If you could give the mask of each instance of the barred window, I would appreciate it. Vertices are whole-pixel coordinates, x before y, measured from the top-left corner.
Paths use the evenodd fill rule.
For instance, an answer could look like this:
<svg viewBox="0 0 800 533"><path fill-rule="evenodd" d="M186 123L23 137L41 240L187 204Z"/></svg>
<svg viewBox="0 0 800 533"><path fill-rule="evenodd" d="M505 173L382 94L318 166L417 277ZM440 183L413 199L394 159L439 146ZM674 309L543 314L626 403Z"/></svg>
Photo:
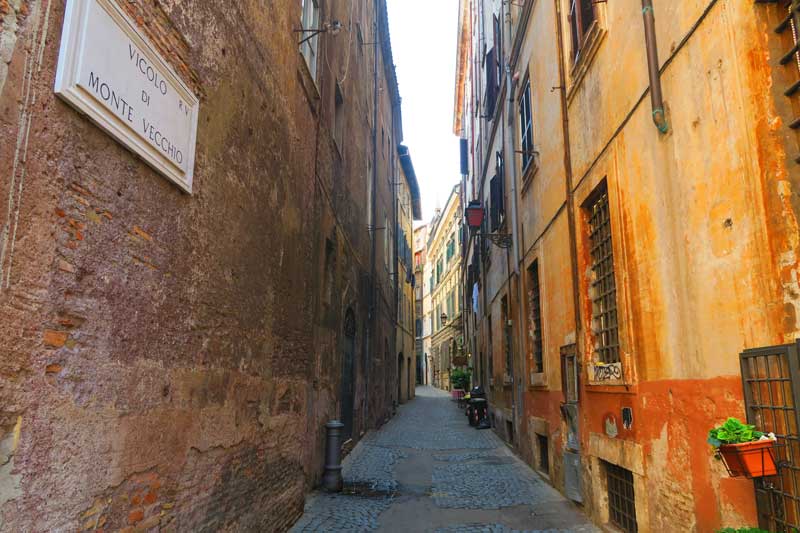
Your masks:
<svg viewBox="0 0 800 533"><path fill-rule="evenodd" d="M589 232L591 266L593 277L590 290L590 295L592 302L592 330L595 336L595 350L601 362L612 363L620 361L617 311L613 253L608 193L604 187L589 206Z"/></svg>
<svg viewBox="0 0 800 533"><path fill-rule="evenodd" d="M534 261L528 271L530 280L529 303L529 330L532 344L533 370L536 374L543 372L543 350L542 333L541 314L540 291L538 265L538 261Z"/></svg>
<svg viewBox="0 0 800 533"><path fill-rule="evenodd" d="M625 533L638 533L638 526L636 516L634 484L633 475L630 471L608 462L604 462L607 478L609 516L611 523Z"/></svg>

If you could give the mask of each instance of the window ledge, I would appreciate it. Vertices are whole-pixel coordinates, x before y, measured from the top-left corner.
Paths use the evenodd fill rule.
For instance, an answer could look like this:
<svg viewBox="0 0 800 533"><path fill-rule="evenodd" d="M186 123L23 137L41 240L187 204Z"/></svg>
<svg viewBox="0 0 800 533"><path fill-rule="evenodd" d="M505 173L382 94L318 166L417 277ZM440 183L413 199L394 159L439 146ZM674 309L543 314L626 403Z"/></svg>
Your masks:
<svg viewBox="0 0 800 533"><path fill-rule="evenodd" d="M541 389L547 387L547 383L546 376L544 372L531 372L530 377L530 383L529 388L534 389Z"/></svg>
<svg viewBox="0 0 800 533"><path fill-rule="evenodd" d="M567 98L568 104L571 102L577 89L581 84L607 32L599 20L595 20L584 38L582 46L577 59L572 66L570 70L570 74L572 82L567 93Z"/></svg>
<svg viewBox="0 0 800 533"><path fill-rule="evenodd" d="M536 157L534 156L530 163L528 165L523 171L522 189L521 191L523 195L527 193L534 178L537 173L538 175L539 168L540 168Z"/></svg>

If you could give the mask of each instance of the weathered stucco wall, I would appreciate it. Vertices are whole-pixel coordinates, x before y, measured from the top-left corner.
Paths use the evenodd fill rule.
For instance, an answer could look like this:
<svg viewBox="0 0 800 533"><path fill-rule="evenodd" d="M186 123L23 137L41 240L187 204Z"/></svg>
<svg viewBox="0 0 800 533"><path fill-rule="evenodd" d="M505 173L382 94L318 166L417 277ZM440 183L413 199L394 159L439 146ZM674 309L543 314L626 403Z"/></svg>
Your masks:
<svg viewBox="0 0 800 533"><path fill-rule="evenodd" d="M729 416L745 417L739 356L744 349L793 342L798 334L798 179L798 134L789 128L800 107L783 93L797 78L796 65L780 66L778 60L792 45L773 31L786 13L775 3L705 0L655 3L656 30L670 132L660 135L652 121L641 1L594 2L596 21L577 63L574 59L568 1L546 0L509 8L512 19L524 32L505 37L504 60L510 59L514 84L513 120L500 113L486 121L485 98L484 42L491 43L493 14L505 20L497 2L470 2L471 56L464 59L466 91L456 91L456 117L474 149L465 201L480 197L487 208L493 164L486 173L481 163L502 148L503 137L518 141L504 150L519 149L520 123L517 108L527 75L532 81L532 117L536 170L525 174L516 153L513 165L506 155L506 231L514 231L521 245L518 279L509 277L504 251L490 247L491 261L482 265L479 351L492 352L494 385L489 395L501 435L509 436L506 424L523 403L525 416L515 422L513 445L533 466L540 464L536 434L549 437L550 481L564 489L563 453L568 432L560 408L563 401L560 348L576 342L580 359L579 431L585 507L599 523L609 522L605 463L619 465L634 473L639 531L714 531L720 527L757 523L752 481L729 478L705 442L708 430ZM594 359L588 215L585 204L603 183L608 188L623 376L600 384L587 369ZM538 260L545 371L532 377L528 266ZM501 297L509 297L515 362L514 385L501 383L506 371ZM558 67L558 27L562 32L565 84L561 83ZM578 304L575 310L571 259L576 258ZM632 426L622 425L622 409L632 408ZM567 159L572 169L572 198L567 195ZM565 85L566 123L562 125L561 85ZM517 197L518 223L512 224L511 203ZM470 90L480 97L459 99ZM573 252L570 230L578 237ZM575 208L575 221L570 220L569 205Z"/></svg>
<svg viewBox="0 0 800 533"><path fill-rule="evenodd" d="M185 195L52 94L65 2L20 0L0 3L0 199L0 278L0 529L12 531L171 527L182 530L282 530L301 513L304 493L321 474L323 422L340 415L344 315L348 308L355 312L355 436L391 415L391 387L372 385L396 378L391 360L384 359L382 339L393 340L393 300L377 319L371 357L366 357L366 331L370 305L370 233L367 228L368 181L372 174L373 54L352 39L320 40L327 59L316 84L310 77L296 46L299 7L296 1L218 3L187 0L145 0L121 3L201 99L193 195ZM345 73L347 146L337 147L332 136L335 80ZM371 25L376 3L356 13L368 42L375 41ZM380 95L381 120L392 125L391 89ZM391 188L379 187L378 218L391 211ZM378 160L378 183L389 183L391 164ZM388 276L382 276L381 291L390 298ZM380 62L381 85L390 86Z"/></svg>
<svg viewBox="0 0 800 533"><path fill-rule="evenodd" d="M609 188L625 387L588 385L582 404L583 443L590 456L620 464L643 477L636 504L641 526L659 530L677 522L694 531L710 531L722 525L756 523L751 481L728 478L703 444L709 428L729 416L745 417L738 354L744 349L791 341L795 334L794 306L797 284L785 284L781 270L796 246L796 213L783 205L797 178L797 169L787 159L783 119L777 112L771 77L776 60L770 53L771 26L763 18L768 7L746 2L719 1L715 4L694 2L659 5L656 14L662 64L669 62L661 74L671 132L661 136L653 126L648 98L633 106L647 86L640 10L635 2L605 6L606 35L586 74L571 93L570 115L572 142L576 174L575 204L579 206L603 180ZM590 315L587 228L585 212L577 225L583 318ZM622 407L633 407L634 425L614 438L607 437L603 422L611 415L619 421ZM603 468L594 468L585 479L595 493L589 508L602 520ZM640 473L630 455L615 458L613 440L629 442L642 458ZM589 360L594 340L590 333L583 337L583 351ZM691 35L680 49L677 45L685 35ZM700 18L705 6L711 6L705 19ZM592 114L605 120L587 120Z"/></svg>

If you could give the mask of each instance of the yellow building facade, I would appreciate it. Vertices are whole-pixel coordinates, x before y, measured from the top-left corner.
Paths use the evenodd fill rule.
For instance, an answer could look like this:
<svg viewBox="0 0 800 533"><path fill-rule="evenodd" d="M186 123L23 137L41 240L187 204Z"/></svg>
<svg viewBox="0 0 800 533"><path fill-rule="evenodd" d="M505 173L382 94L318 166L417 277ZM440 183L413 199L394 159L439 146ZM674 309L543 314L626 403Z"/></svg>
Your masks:
<svg viewBox="0 0 800 533"><path fill-rule="evenodd" d="M431 298L431 358L433 373L433 385L444 390L451 390L450 376L452 368L463 367L467 364L463 348L463 336L461 328L462 302L461 265L461 225L462 217L459 184L452 189L444 209L438 213L431 225L428 243L427 260L431 267L430 278L426 281Z"/></svg>
<svg viewBox="0 0 800 533"><path fill-rule="evenodd" d="M656 2L645 0L542 0L521 3L461 0L454 130L464 140L464 201L484 210L486 224L468 239L463 280L466 290L475 292L475 320L466 320L468 341L476 344L476 378L487 388L494 429L556 487L582 506L599 523L623 531L671 531L712 532L724 526L758 525L773 532L800 529L797 454L793 449L800 425L794 398L800 387L797 365L800 235L798 228L800 76L797 41L798 3L719 0ZM737 417L779 435L780 476L756 481L729 476L706 442L707 431L729 417Z"/></svg>

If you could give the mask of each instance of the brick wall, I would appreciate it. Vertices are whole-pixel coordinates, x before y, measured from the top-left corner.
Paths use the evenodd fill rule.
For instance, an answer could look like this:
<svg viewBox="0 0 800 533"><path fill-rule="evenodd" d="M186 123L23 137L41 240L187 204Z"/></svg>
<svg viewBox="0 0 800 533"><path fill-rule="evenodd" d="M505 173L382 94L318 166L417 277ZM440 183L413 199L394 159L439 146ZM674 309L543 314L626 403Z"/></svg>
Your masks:
<svg viewBox="0 0 800 533"><path fill-rule="evenodd" d="M311 81L297 49L298 3L294 0L259 3L219 3L196 0L123 0L119 2L201 100L193 194L187 196L52 94L65 2L0 2L0 17L15 16L16 26L2 26L8 71L0 80L0 139L0 189L0 228L3 232L0 301L0 527L16 531L65 529L286 530L302 511L303 496L321 475L325 421L340 415L343 316L348 307L356 314L355 437L391 415L394 362L384 358L384 340L394 345L391 279L381 270L371 284L371 233L367 229L367 180L371 178L373 83L372 54L344 31L336 38L321 37L319 80ZM331 137L335 79L343 80L348 143L338 148ZM391 162L378 158L376 221L391 214ZM379 126L398 132L390 89L379 93ZM372 2L365 12L354 10L367 42L374 42ZM371 287L378 287L380 307L368 344ZM323 18L348 19L335 4L322 2ZM334 267L326 262L326 241L336 242ZM381 87L394 87L380 62Z"/></svg>

